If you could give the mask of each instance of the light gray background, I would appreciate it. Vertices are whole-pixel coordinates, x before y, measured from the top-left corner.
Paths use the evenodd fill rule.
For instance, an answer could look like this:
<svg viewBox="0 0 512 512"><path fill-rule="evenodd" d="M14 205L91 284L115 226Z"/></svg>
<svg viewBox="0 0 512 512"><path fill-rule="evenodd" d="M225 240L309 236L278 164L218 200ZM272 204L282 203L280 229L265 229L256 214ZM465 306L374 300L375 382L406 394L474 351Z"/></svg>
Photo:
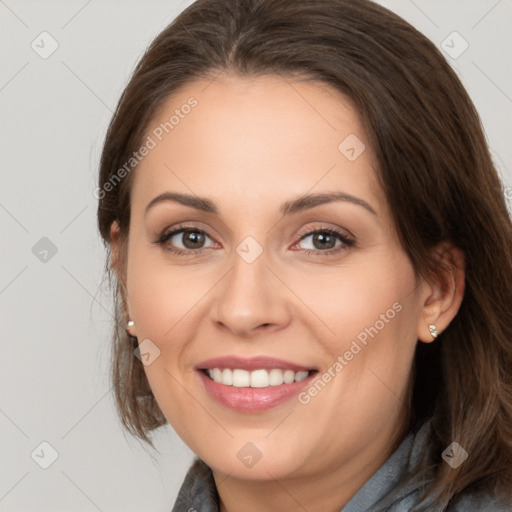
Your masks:
<svg viewBox="0 0 512 512"><path fill-rule="evenodd" d="M152 459L139 443L124 435L115 413L109 379L109 333L112 305L103 277L104 254L95 219L97 202L93 195L102 140L111 114L135 64L152 38L191 2L172 0L133 1L93 0L52 1L0 0L1 40L0 52L1 158L0 221L2 241L0 280L1 341L0 396L1 451L0 456L0 511L74 511L169 511L193 455L168 425L155 434L155 444L161 454ZM512 73L510 68L512 0L435 1L387 0L380 3L400 14L439 46L455 30L470 44L467 50L456 59L448 57L479 110L493 155L504 181L512 184L511 114L512 110ZM44 60L30 46L43 30L49 32L59 45L53 54ZM48 441L60 455L47 470L38 466L50 457L50 451L39 444ZM57 253L45 255L38 243L45 236L57 247ZM457 49L460 41L448 42Z"/></svg>

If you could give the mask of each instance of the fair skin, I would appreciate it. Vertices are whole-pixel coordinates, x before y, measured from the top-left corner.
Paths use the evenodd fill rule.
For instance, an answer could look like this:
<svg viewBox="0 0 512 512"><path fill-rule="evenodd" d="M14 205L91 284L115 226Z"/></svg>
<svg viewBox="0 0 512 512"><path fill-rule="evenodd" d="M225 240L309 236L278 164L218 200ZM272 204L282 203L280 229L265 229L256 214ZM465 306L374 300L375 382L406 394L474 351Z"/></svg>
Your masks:
<svg viewBox="0 0 512 512"><path fill-rule="evenodd" d="M455 269L446 277L446 286L418 278L394 231L389 206L374 174L377 163L356 111L345 97L324 84L299 82L272 76L249 78L225 75L214 80L191 83L170 98L151 124L151 128L165 121L193 95L199 105L142 160L133 177L130 230L126 254L120 256L117 224L112 224L113 264L125 284L127 315L136 323L129 331L141 341L148 339L160 349L160 356L144 368L157 402L171 425L192 450L212 468L224 512L243 511L304 510L339 511L394 451L404 436L405 402L416 343L433 341L427 326L434 322L441 333L457 313L463 294L463 271ZM230 409L212 399L194 367L205 359L230 355L248 357L264 355L284 359L325 373L365 328L372 326L397 302L401 308L307 405L294 398L262 412L242 412ZM364 201L371 209L347 200L327 203L285 215L280 212L281 204L309 194L341 192ZM193 227L206 235L200 253L189 257L164 250L167 246L191 252L189 239L182 233L160 245L154 243L162 233L170 232L179 224ZM166 191L207 198L217 206L218 215L170 201L162 201L143 213L149 202ZM365 143L366 150L352 162L337 147L351 133ZM335 236L327 249L309 232L323 228L336 229L354 242L351 246ZM235 250L250 235L264 251L249 264ZM262 455L259 461L249 468L236 455L247 442L253 443ZM445 254L459 262L461 255L447 245Z"/></svg>

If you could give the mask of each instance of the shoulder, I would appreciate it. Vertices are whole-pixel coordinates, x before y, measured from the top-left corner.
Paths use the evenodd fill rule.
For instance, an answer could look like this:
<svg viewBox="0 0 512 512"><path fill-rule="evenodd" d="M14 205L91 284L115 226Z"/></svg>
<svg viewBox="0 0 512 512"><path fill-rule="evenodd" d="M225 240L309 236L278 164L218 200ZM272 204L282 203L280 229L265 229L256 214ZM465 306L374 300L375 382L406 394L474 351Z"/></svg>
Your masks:
<svg viewBox="0 0 512 512"><path fill-rule="evenodd" d="M463 492L461 495L449 510L451 512L478 512L482 511L489 512L512 512L512 493L508 498L504 496L499 497L488 491L482 490L480 491L475 491Z"/></svg>
<svg viewBox="0 0 512 512"><path fill-rule="evenodd" d="M196 457L192 465L189 469L176 499L172 512L190 512L195 510L197 512L218 512L219 508L219 499L212 473L209 467L203 461Z"/></svg>
<svg viewBox="0 0 512 512"><path fill-rule="evenodd" d="M499 496L492 490L492 486L484 487L471 487L471 486L461 492L460 494L446 510L450 512L512 512L512 490L505 496ZM414 466L423 459L428 448L429 438L432 432L432 418L430 418L419 428L413 429L413 441L409 461L408 468L410 472Z"/></svg>

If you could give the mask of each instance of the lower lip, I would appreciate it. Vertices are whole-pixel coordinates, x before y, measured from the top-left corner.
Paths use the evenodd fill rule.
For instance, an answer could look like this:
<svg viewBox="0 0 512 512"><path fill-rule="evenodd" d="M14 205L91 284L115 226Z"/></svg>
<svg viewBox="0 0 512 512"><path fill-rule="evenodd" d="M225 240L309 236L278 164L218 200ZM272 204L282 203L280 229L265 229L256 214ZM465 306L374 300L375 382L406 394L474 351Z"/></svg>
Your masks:
<svg viewBox="0 0 512 512"><path fill-rule="evenodd" d="M202 380L207 391L213 398L226 407L236 411L251 412L261 412L277 406L293 397L298 395L303 388L308 385L317 372L312 372L308 377L301 381L288 384L284 384L276 386L269 386L264 388L242 387L221 384L214 381L205 375L202 371L198 371L199 376Z"/></svg>

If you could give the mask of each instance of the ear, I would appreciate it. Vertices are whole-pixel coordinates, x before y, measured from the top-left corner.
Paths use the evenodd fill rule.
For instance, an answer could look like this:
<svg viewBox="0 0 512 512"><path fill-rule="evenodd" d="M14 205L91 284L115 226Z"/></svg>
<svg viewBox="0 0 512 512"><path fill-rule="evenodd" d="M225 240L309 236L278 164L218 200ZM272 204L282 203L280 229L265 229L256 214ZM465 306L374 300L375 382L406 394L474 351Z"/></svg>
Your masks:
<svg viewBox="0 0 512 512"><path fill-rule="evenodd" d="M439 263L439 268L428 281L423 282L423 292L421 296L421 310L418 319L417 336L420 341L427 343L435 341L429 329L429 325L434 324L439 335L446 329L457 313L463 300L465 285L465 261L463 252L452 244L444 242L435 248L434 254Z"/></svg>
<svg viewBox="0 0 512 512"><path fill-rule="evenodd" d="M110 263L112 268L115 272L119 280L122 280L122 274L120 254L121 253L120 240L120 229L119 225L117 221L113 221L110 228L110 236L111 246Z"/></svg>
<svg viewBox="0 0 512 512"><path fill-rule="evenodd" d="M122 258L122 254L124 253L124 242L122 239L119 225L117 221L113 221L111 225L110 232L111 253L110 254L110 264L116 275L120 286L123 309L126 313L125 318L125 323L132 319L129 310L127 298L126 283L125 263ZM131 335L136 336L134 327L131 327L128 331Z"/></svg>

